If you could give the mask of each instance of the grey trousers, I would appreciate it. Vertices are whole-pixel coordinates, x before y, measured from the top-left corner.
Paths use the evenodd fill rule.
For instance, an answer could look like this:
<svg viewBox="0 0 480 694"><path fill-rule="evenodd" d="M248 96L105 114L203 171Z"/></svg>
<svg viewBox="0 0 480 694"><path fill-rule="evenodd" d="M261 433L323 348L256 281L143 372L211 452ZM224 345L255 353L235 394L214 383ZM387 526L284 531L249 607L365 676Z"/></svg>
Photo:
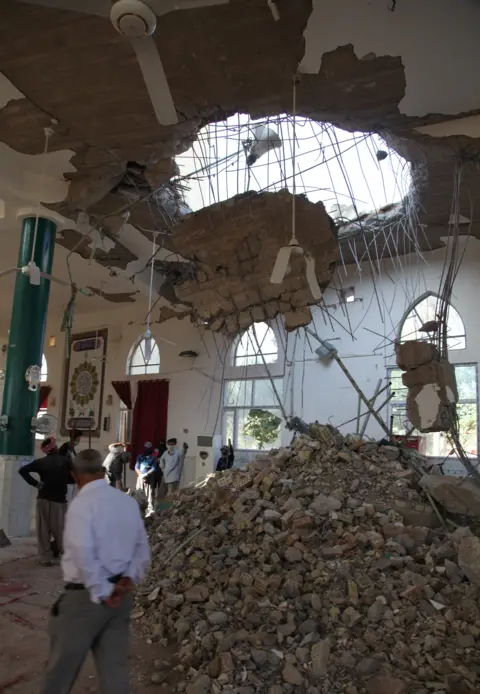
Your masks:
<svg viewBox="0 0 480 694"><path fill-rule="evenodd" d="M152 484L144 480L138 479L137 484L137 489L141 489L144 493L146 497L148 505L147 506L147 513L154 513L155 492L155 488L153 482Z"/></svg>
<svg viewBox="0 0 480 694"><path fill-rule="evenodd" d="M51 546L51 542L52 536L55 541L58 550L62 555L63 551L63 534L67 504L63 503L50 501L43 499L37 499L36 506L36 524L37 546L39 556L41 561L53 561L53 556Z"/></svg>
<svg viewBox="0 0 480 694"><path fill-rule="evenodd" d="M50 653L41 694L70 694L88 652L92 651L102 694L130 694L128 666L129 625L133 599L131 594L123 597L118 607L111 608L103 604L93 604L86 590L66 591L52 609L49 625Z"/></svg>
<svg viewBox="0 0 480 694"><path fill-rule="evenodd" d="M167 495L169 495L175 493L177 490L178 492L179 485L179 481L177 481L175 482L167 483Z"/></svg>

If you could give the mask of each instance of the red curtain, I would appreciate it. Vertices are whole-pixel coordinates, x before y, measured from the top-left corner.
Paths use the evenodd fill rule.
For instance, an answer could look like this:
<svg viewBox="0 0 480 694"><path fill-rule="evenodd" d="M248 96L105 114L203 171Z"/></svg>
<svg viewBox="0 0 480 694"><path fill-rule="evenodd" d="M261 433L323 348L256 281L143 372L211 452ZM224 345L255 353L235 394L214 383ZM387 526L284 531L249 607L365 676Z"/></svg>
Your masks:
<svg viewBox="0 0 480 694"><path fill-rule="evenodd" d="M138 454L142 452L145 441L150 441L155 448L161 439L165 439L167 432L168 404L169 384L168 380L139 380L136 400L133 415L132 432L130 449L131 457L131 467L133 468Z"/></svg>
<svg viewBox="0 0 480 694"><path fill-rule="evenodd" d="M112 386L116 392L120 399L129 410L133 409L132 408L132 404L131 387L129 381L113 381Z"/></svg>
<svg viewBox="0 0 480 694"><path fill-rule="evenodd" d="M39 402L38 409L46 409L48 405L48 398L51 391L53 387L46 385L41 385L39 393Z"/></svg>

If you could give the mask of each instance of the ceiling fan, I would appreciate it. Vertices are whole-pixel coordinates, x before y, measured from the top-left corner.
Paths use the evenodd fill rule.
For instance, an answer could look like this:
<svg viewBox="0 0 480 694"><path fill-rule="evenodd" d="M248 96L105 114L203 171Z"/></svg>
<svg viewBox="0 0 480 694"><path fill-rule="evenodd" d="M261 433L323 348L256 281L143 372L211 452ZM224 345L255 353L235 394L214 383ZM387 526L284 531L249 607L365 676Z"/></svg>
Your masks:
<svg viewBox="0 0 480 694"><path fill-rule="evenodd" d="M172 11L227 4L230 0L118 0L114 1L108 0L18 0L22 2L69 11L108 17L117 31L129 40L135 52L155 114L161 125L172 125L178 123L178 117L155 41L153 37L157 24L157 18Z"/></svg>
<svg viewBox="0 0 480 694"><path fill-rule="evenodd" d="M70 283L64 281L54 277L52 275L42 272L32 259L28 264L22 267L13 267L0 272L0 278L1 278L15 272L19 272L29 278L30 284L36 286L40 285L41 277L57 283L61 285L69 287Z"/></svg>

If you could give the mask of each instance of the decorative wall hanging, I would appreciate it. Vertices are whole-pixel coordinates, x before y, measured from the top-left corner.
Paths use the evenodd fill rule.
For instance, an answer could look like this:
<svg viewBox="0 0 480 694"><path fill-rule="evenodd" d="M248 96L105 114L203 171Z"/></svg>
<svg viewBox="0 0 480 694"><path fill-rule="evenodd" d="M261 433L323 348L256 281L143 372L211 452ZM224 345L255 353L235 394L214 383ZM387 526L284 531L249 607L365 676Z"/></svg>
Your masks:
<svg viewBox="0 0 480 694"><path fill-rule="evenodd" d="M105 374L105 365L107 349L107 329L72 335L68 357L66 361L63 400L62 435L67 435L70 430L75 429L80 431L89 432L93 436L100 436L102 424L102 409Z"/></svg>

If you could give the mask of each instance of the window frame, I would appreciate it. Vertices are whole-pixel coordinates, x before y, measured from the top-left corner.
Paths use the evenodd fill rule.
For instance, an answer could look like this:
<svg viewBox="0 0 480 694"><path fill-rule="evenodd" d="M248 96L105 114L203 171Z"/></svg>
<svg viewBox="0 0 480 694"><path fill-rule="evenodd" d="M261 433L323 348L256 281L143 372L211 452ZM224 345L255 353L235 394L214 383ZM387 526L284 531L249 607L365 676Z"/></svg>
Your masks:
<svg viewBox="0 0 480 694"><path fill-rule="evenodd" d="M477 454L467 455L471 459L478 458L480 439L480 427L479 425L480 407L478 375L478 362L458 362L451 364L455 369L463 367L470 367L474 369L475 376L476 394L475 398L467 398L459 399L457 405L463 405L474 404L476 408L476 428ZM403 407L405 411L405 421L408 421L406 413L406 398L403 400L397 400L393 398L388 402L388 421L390 421L394 407ZM425 457L432 461L448 460L461 464L461 461L455 456L450 455L444 456L431 456L425 453ZM405 373L396 365L387 367L387 376L389 384L388 393L390 395L392 391L391 383L392 379L392 372L397 371L401 374ZM424 433L418 432L418 436L428 436L436 432ZM411 435L416 436L413 432Z"/></svg>
<svg viewBox="0 0 480 694"><path fill-rule="evenodd" d="M255 384L256 382L273 380L276 386L280 382L283 395L284 376L272 376L272 379L266 376L247 378L238 378L232 377L224 380L222 391L222 433L224 437L227 435L225 423L227 413L233 412L233 434L232 445L236 451L248 453L260 453L266 449L252 448L243 448L237 447L239 422L238 424L238 412L253 409L263 409L272 412L282 418L282 411L278 404L273 406L267 405L254 405L255 393ZM251 400L251 405L230 405L226 403L226 397L228 392L229 382L252 383ZM278 440L278 445L281 445L282 427L282 423L280 425Z"/></svg>
<svg viewBox="0 0 480 694"><path fill-rule="evenodd" d="M152 334L151 338L154 346L152 346L152 355L155 345L158 351L158 362L149 362L148 365L145 361L144 351L141 346L146 339L143 333L135 342L130 350L127 361L126 375L130 377L147 376L154 376L160 374L161 370L161 355L159 345ZM138 350L140 350L144 362L143 367L139 366L133 366L134 369L138 369L143 368L143 370L132 372L132 362ZM147 372L147 368L152 367L158 367L157 371Z"/></svg>
<svg viewBox="0 0 480 694"><path fill-rule="evenodd" d="M402 343L413 340L417 340L427 342L431 342L426 333L425 332L425 337L419 336L418 331L416 331L415 335L402 337L403 330L406 322L413 313L416 313L419 320L421 320L417 308L419 306L425 301L432 297L437 300L441 299L435 292L429 291L423 294L409 306L402 319L400 322L397 335L398 335L398 341ZM450 301L449 303L449 310L453 309L462 323L463 333L458 335L447 335L447 347L448 351L457 351L459 352L467 349L468 345L467 340L467 333L464 320L460 313ZM464 347L448 347L448 341L454 339L464 339ZM448 321L447 323L447 332L448 330Z"/></svg>
<svg viewBox="0 0 480 694"><path fill-rule="evenodd" d="M280 354L279 343L274 328L266 321L259 321L254 323L241 333L240 337L234 342L232 353L232 365L234 369L240 369L256 367L264 367L265 363L268 365L273 365L278 363ZM257 347L254 340L249 335L256 325L263 325L267 327L264 337ZM271 333L276 348L276 352L266 352L261 348L269 333ZM247 339L247 350L245 354L241 356L238 355L238 350L245 336ZM255 353L249 354L248 352L249 344L253 349ZM273 361L268 361L266 357L276 356ZM248 363L249 358L255 358L255 363ZM244 359L246 363L238 363L238 359Z"/></svg>

